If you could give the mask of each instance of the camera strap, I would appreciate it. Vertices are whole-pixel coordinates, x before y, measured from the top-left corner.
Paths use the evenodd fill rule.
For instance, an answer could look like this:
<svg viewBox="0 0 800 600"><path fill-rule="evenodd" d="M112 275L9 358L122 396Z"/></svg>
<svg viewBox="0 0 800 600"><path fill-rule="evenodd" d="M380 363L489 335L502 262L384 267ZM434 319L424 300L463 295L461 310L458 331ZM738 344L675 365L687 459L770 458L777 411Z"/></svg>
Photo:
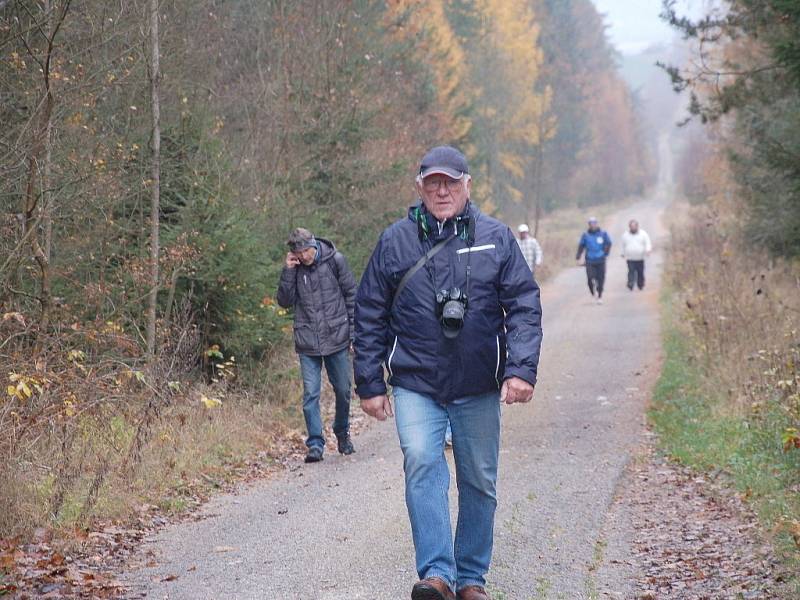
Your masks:
<svg viewBox="0 0 800 600"><path fill-rule="evenodd" d="M398 297L405 287L412 276L418 271L431 259L453 240L457 238L457 234L449 237L444 241L434 246L413 265L405 274L400 281L397 287L392 301L391 312L394 312Z"/></svg>

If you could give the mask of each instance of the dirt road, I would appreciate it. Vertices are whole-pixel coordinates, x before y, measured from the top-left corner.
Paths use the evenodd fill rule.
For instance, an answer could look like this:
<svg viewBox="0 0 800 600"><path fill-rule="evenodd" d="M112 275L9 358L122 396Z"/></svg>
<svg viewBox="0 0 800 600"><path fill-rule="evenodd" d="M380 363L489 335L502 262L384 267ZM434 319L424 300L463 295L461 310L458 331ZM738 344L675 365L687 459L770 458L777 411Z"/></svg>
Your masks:
<svg viewBox="0 0 800 600"><path fill-rule="evenodd" d="M504 408L495 553L488 579L495 599L562 598L592 598L610 591L623 598L631 578L604 551L609 527L614 527L615 553L623 551L626 532L608 521L617 485L642 432L646 397L658 371L660 346L657 297L664 231L659 221L668 199L665 191L620 212L602 224L617 243L629 217L635 216L653 238L657 250L647 264L648 283L644 292L629 292L625 285L626 268L615 244L609 264L604 305L597 305L588 294L583 268L568 269L542 288L545 340L539 380L533 404ZM212 599L393 600L407 597L414 580L413 551L403 496L402 462L393 422L374 425L354 440L358 453L347 458L329 454L322 464L304 465L234 496L219 497L204 508L205 520L170 527L147 542L159 565L127 574L133 596L179 599Z"/></svg>

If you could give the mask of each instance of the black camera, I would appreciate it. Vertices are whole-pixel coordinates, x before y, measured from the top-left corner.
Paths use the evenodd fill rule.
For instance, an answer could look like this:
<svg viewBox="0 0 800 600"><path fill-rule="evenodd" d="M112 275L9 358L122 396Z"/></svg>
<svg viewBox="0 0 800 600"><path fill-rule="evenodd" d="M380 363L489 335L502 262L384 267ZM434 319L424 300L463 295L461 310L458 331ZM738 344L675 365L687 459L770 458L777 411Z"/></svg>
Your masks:
<svg viewBox="0 0 800 600"><path fill-rule="evenodd" d="M443 289L436 294L437 315L441 323L444 335L449 338L454 338L459 334L464 322L465 315L468 304L468 299L465 293L459 287L454 287L449 290Z"/></svg>

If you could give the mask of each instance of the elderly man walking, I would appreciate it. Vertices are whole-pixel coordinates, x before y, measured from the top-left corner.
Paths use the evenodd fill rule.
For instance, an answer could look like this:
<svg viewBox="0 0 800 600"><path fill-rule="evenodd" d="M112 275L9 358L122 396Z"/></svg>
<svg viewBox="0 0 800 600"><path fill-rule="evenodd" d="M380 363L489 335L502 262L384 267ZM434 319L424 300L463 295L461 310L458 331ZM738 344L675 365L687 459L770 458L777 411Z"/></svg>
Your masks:
<svg viewBox="0 0 800 600"><path fill-rule="evenodd" d="M534 391L542 336L539 291L509 227L481 213L470 201L471 181L466 157L450 146L439 146L429 151L421 161L415 187L422 200L408 210L408 216L383 231L359 286L356 301L355 380L363 411L379 420L394 416L404 461L406 499L416 556L416 566L420 581L412 586L412 600L488 600L484 582L492 554L500 432L500 403L530 402ZM451 425L458 494L458 511L455 541L452 534L448 500L450 474L443 450L448 420ZM384 364L393 390L394 406L387 394Z"/></svg>
<svg viewBox="0 0 800 600"><path fill-rule="evenodd" d="M303 410L308 436L306 440L307 452L304 462L311 463L323 460L325 442L320 408L321 370L324 364L335 395L335 415L333 430L337 438L339 452L348 455L355 452L349 434L349 415L351 392L351 379L350 350L353 334L353 320L356 283L345 258L330 241L315 237L306 228L296 228L286 242L290 249L286 256L277 293L277 301L280 306L294 309L294 333L295 349L299 356L303 383Z"/></svg>
<svg viewBox="0 0 800 600"><path fill-rule="evenodd" d="M543 263L543 254L541 246L535 238L530 235L530 230L527 224L522 223L518 227L519 236L518 243L523 255L533 275L535 276L535 268Z"/></svg>
<svg viewBox="0 0 800 600"><path fill-rule="evenodd" d="M633 219L629 222L629 229L622 236L622 256L627 262L628 269L627 286L632 292L635 285L640 290L644 289L645 281L645 258L652 252L652 244L649 236L646 231L640 228L637 220Z"/></svg>

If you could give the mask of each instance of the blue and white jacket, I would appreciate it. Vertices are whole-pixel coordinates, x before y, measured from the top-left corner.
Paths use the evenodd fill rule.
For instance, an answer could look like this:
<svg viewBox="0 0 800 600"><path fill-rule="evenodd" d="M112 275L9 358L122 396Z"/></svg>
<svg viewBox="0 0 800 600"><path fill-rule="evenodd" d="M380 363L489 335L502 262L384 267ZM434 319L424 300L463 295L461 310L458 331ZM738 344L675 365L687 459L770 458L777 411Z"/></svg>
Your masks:
<svg viewBox="0 0 800 600"><path fill-rule="evenodd" d="M585 231L580 238L575 260L579 260L585 249L586 255L586 262L592 263L603 262L609 254L612 243L610 237L606 231L599 229L596 231Z"/></svg>
<svg viewBox="0 0 800 600"><path fill-rule="evenodd" d="M464 213L455 219L439 223L419 204L410 208L408 217L393 224L382 233L358 288L355 310L354 364L356 391L362 399L386 394L384 365L391 384L430 396L440 403L497 390L505 379L515 376L535 385L542 337L540 293L510 228L468 203ZM455 339L444 338L436 311L436 291L456 286L468 293L468 305L462 330ZM392 312L392 304L396 288L404 275L429 249L453 235L458 236L409 279ZM419 219L425 219L424 232Z"/></svg>

